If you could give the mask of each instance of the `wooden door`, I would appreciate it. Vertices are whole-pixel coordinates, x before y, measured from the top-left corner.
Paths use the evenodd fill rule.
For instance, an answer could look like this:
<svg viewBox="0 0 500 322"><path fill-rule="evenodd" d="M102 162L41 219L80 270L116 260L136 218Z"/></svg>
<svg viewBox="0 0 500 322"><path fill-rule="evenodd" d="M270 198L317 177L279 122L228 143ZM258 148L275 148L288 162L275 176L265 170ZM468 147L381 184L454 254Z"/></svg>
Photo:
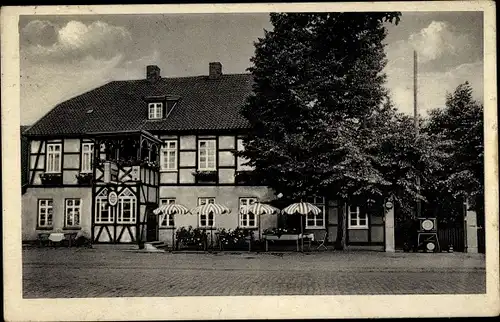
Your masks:
<svg viewBox="0 0 500 322"><path fill-rule="evenodd" d="M146 208L147 214L146 237L146 241L150 242L153 241L157 241L158 239L158 216L153 213L153 209L155 209L155 207L148 207Z"/></svg>

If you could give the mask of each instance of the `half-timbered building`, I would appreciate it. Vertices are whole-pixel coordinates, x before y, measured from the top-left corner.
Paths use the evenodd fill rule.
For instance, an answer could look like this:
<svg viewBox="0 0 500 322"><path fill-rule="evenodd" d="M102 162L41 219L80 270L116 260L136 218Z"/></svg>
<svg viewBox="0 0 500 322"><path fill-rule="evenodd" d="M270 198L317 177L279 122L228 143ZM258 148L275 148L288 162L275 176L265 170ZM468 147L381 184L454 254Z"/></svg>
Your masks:
<svg viewBox="0 0 500 322"><path fill-rule="evenodd" d="M209 75L173 78L161 77L158 66L147 66L145 79L125 81L114 81L59 104L23 133L29 142L29 166L27 170L27 189L22 198L23 240L34 240L40 232L58 229L70 231L83 231L96 243L135 243L139 240L171 242L172 230L189 226L209 229L238 227L257 229L259 219L261 229L277 226L276 216L270 215L257 218L252 215L240 215L238 210L241 206L254 201L268 201L274 198L274 193L266 186L249 178L250 168L234 152L243 148L242 140L249 125L238 111L252 91L252 76L248 74L223 74L221 63L209 63ZM328 229L330 242L336 238L339 213L346 211L348 227L347 242L352 245L369 245L383 248L385 235L383 210L371 211L365 206L339 205L336 201L315 197L312 202L322 209L322 215L305 218L306 230L314 232ZM190 208L213 201L223 204L232 210L231 214L218 216L198 216L192 215L165 217L159 222L152 210L164 203L180 203Z"/></svg>

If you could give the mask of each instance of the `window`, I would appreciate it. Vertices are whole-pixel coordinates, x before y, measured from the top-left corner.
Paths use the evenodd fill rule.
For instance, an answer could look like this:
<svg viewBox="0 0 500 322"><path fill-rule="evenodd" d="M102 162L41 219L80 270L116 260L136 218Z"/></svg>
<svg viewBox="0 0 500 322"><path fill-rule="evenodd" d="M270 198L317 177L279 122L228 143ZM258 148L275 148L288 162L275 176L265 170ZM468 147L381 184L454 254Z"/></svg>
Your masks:
<svg viewBox="0 0 500 322"><path fill-rule="evenodd" d="M176 170L177 168L177 141L166 141L161 151L161 170Z"/></svg>
<svg viewBox="0 0 500 322"><path fill-rule="evenodd" d="M53 173L57 173L61 172L61 145L62 144L59 143L55 144L47 144L47 167L46 172Z"/></svg>
<svg viewBox="0 0 500 322"><path fill-rule="evenodd" d="M241 214L240 212L240 221L239 226L242 228L253 228L257 227L257 219L255 214L251 213L245 214ZM255 203L257 200L257 198L240 198L239 201L239 210L243 206L249 205Z"/></svg>
<svg viewBox="0 0 500 322"><path fill-rule="evenodd" d="M348 224L349 222L348 228L351 229L367 229L368 227L367 213L365 212L361 212L359 207L357 206L348 206Z"/></svg>
<svg viewBox="0 0 500 322"><path fill-rule="evenodd" d="M216 170L216 140L200 140L198 143L198 170Z"/></svg>
<svg viewBox="0 0 500 322"><path fill-rule="evenodd" d="M39 199L38 202L38 227L47 228L51 228L52 226L53 212L53 200L51 199Z"/></svg>
<svg viewBox="0 0 500 322"><path fill-rule="evenodd" d="M174 221L174 215L172 214L173 215L166 214L163 219L164 220L160 223L160 227L173 227L175 226ZM163 199L160 199L160 205L174 204L175 202L175 198L167 198Z"/></svg>
<svg viewBox="0 0 500 322"><path fill-rule="evenodd" d="M114 210L115 208L110 206L107 199L108 193L107 189L103 189L98 195L96 198L96 200L95 223L101 224L106 223L113 223L114 219Z"/></svg>
<svg viewBox="0 0 500 322"><path fill-rule="evenodd" d="M93 143L84 143L82 144L81 163L81 172L92 172L93 149Z"/></svg>
<svg viewBox="0 0 500 322"><path fill-rule="evenodd" d="M149 119L162 119L163 105L162 103L150 103L148 104L149 112Z"/></svg>
<svg viewBox="0 0 500 322"><path fill-rule="evenodd" d="M307 216L306 223L306 229L318 229L325 228L325 215L326 211L325 202L325 198L323 197L313 197L308 200L308 202L309 202L321 209L321 213L317 215L312 214L308 214Z"/></svg>
<svg viewBox="0 0 500 322"><path fill-rule="evenodd" d="M199 226L202 227L213 227L214 225L214 215L211 211L208 215L204 214L200 214L199 217ZM215 198L209 197L210 198L205 197L203 198L199 198L198 201L198 205L204 205L208 203L212 203L212 205L215 201Z"/></svg>
<svg viewBox="0 0 500 322"><path fill-rule="evenodd" d="M118 197L117 223L123 224L124 223L136 223L136 198L134 194L128 189L123 190Z"/></svg>
<svg viewBox="0 0 500 322"><path fill-rule="evenodd" d="M66 199L65 210L65 227L79 227L80 225L81 203L81 199Z"/></svg>

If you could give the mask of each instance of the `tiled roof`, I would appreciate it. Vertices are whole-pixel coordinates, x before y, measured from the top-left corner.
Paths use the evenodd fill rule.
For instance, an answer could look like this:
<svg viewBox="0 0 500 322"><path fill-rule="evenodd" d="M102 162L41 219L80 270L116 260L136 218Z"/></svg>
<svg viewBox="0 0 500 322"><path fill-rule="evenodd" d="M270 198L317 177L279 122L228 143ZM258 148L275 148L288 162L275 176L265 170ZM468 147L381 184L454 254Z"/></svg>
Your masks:
<svg viewBox="0 0 500 322"><path fill-rule="evenodd" d="M239 110L252 90L252 76L248 74L230 74L221 76L217 79L210 79L206 76L185 77L177 78L162 78L156 82L152 83L148 80L114 81L59 104L24 133L29 136L76 135L92 132L107 132L132 130L163 131L223 130L240 129L248 128L248 122L240 115ZM147 103L143 98L152 96L180 96L180 100L167 118L160 120L148 120Z"/></svg>

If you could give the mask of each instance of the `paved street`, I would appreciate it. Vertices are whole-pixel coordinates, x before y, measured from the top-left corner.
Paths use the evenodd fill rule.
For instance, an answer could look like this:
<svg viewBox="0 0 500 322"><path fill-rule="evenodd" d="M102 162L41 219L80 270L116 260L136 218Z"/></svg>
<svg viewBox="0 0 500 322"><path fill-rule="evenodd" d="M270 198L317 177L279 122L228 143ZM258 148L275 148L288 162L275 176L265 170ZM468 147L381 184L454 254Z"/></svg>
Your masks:
<svg viewBox="0 0 500 322"><path fill-rule="evenodd" d="M485 292L484 255L470 255L458 253L446 254L426 254L400 253L390 254L374 252L329 252L305 254L295 253L274 254L236 253L203 254L169 253L143 253L112 249L70 249L31 248L23 250L23 289L25 298L117 297L158 296L207 296L218 295L225 296L248 295L337 295L360 294L468 294Z"/></svg>

